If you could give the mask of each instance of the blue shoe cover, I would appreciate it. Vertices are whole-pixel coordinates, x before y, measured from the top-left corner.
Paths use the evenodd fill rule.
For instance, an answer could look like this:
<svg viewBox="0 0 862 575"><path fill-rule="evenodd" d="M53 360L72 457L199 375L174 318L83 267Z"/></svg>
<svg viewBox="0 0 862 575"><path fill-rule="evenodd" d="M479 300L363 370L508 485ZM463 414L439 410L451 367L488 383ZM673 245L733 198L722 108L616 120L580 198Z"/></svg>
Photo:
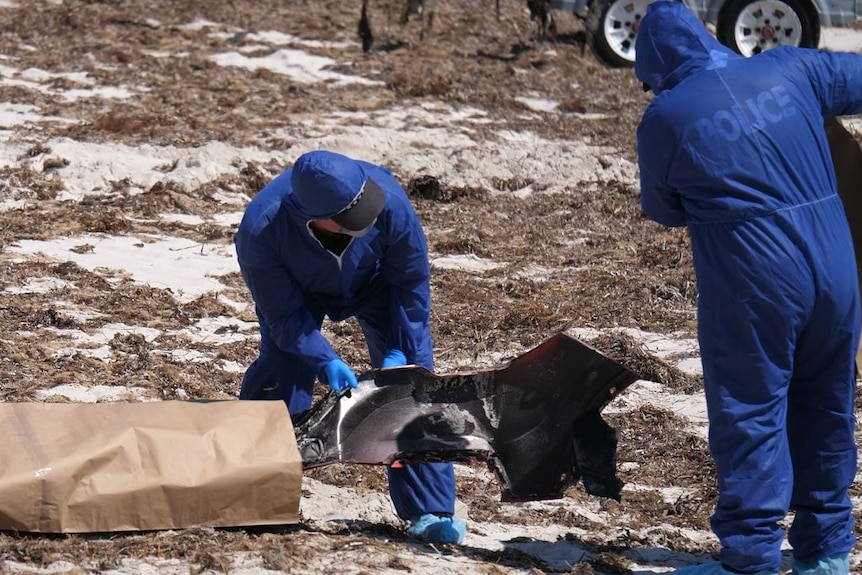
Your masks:
<svg viewBox="0 0 862 575"><path fill-rule="evenodd" d="M732 572L724 568L720 562L713 562L709 563L685 567L672 572L675 575L737 575ZM750 575L778 575L778 572L766 571L759 571Z"/></svg>
<svg viewBox="0 0 862 575"><path fill-rule="evenodd" d="M440 516L432 514L424 514L412 521L411 525L408 529L408 533L420 537L429 543L442 544L461 544L464 540L466 532L466 526L464 522L456 517L446 516Z"/></svg>
<svg viewBox="0 0 862 575"><path fill-rule="evenodd" d="M849 575L849 558L848 554L843 554L822 559L814 564L805 564L796 562L794 558L792 562L792 575Z"/></svg>

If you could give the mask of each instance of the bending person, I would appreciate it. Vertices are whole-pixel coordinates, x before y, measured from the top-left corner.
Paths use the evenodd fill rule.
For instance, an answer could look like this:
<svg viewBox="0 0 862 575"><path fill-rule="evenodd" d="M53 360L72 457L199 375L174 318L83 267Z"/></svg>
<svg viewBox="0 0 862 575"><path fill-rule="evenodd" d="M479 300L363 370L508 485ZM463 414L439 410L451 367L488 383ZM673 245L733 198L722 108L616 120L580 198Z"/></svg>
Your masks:
<svg viewBox="0 0 862 575"><path fill-rule="evenodd" d="M259 355L243 376L240 399L276 399L285 401L292 415L311 408L313 385L318 378L339 393L358 385L356 376L320 331L325 316L336 322L355 316L365 336L372 367L384 368L412 364L434 369L430 330L430 268L424 232L407 195L388 170L329 151L311 151L299 157L293 167L275 178L248 205L235 240L240 269L254 301L261 334ZM424 463L388 469L390 495L399 518L410 522L409 532L433 543L463 543L465 523L454 516L455 496L454 470L451 463Z"/></svg>

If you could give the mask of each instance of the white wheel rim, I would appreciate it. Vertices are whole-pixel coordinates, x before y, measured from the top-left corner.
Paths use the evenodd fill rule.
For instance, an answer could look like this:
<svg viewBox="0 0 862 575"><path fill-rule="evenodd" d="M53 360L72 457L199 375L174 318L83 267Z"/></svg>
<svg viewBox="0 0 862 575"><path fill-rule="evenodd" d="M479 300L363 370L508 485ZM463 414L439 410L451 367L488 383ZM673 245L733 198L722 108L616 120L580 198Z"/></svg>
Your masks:
<svg viewBox="0 0 862 575"><path fill-rule="evenodd" d="M734 39L741 54L748 56L782 45L788 45L799 46L802 36L802 23L797 13L787 4L779 0L762 0L750 4L743 9L736 21L734 27Z"/></svg>
<svg viewBox="0 0 862 575"><path fill-rule="evenodd" d="M615 55L629 62L635 62L635 40L638 26L648 6L652 0L618 0L609 7L603 23L603 30L608 46Z"/></svg>

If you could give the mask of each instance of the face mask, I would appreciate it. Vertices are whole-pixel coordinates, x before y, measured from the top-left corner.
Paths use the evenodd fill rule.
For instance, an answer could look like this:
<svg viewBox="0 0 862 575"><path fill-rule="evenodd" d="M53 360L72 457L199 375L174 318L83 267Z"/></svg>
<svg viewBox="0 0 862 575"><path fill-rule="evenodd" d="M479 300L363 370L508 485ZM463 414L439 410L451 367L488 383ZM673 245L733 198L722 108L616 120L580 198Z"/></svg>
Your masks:
<svg viewBox="0 0 862 575"><path fill-rule="evenodd" d="M357 238L366 235L376 223L377 219L376 217L369 225L364 228L360 230L349 230L341 227L337 233L346 235Z"/></svg>

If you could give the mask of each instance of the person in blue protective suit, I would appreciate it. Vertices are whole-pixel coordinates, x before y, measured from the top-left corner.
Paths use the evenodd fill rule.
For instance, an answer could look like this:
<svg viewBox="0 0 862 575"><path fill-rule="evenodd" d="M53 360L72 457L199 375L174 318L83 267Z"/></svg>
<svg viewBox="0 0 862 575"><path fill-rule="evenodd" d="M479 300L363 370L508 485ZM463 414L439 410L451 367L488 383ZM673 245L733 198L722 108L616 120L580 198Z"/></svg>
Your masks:
<svg viewBox="0 0 862 575"><path fill-rule="evenodd" d="M841 575L849 573L848 553L854 545L852 505L847 493L856 472L854 429L855 354L860 331L860 306L852 239L840 199L824 127L824 117L862 113L862 56L788 47L776 48L746 59L720 44L682 3L659 0L649 6L636 37L635 75L655 96L645 111L637 131L642 207L647 216L665 226L688 226L698 287L698 333L709 422L709 447L716 466L719 496L710 524L721 545L719 562L687 567L676 572L685 575L778 574L781 565L783 533L780 523L791 508L795 513L788 536L792 549L792 573L799 575Z"/></svg>
<svg viewBox="0 0 862 575"><path fill-rule="evenodd" d="M357 377L320 331L325 316L336 322L355 316L365 336L372 367L384 368L413 364L433 369L432 341L430 335L430 267L423 229L406 193L387 169L322 149L302 154L294 165L265 186L248 205L234 240L241 272L254 300L261 336L259 355L245 373L239 399L276 399L285 401L292 415L311 408L313 384L318 379L340 393L357 386ZM455 482L452 463L424 463L388 469L390 494L399 517L410 522L409 532L433 543L463 543L466 524L454 516Z"/></svg>

